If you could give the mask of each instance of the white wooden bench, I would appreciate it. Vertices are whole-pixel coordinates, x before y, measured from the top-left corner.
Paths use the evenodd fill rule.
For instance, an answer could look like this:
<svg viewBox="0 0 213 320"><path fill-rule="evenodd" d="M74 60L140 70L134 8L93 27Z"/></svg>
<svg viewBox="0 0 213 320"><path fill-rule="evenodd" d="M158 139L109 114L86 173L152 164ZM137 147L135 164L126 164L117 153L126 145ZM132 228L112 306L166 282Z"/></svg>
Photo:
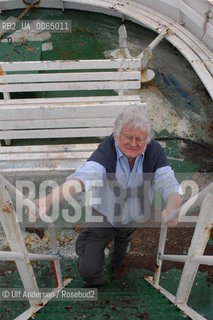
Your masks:
<svg viewBox="0 0 213 320"><path fill-rule="evenodd" d="M61 91L108 90L119 90L119 95L123 95L123 90L128 89L139 89L140 85L141 59L106 59L104 60L84 60L40 61L18 62L0 62L0 92L2 92L4 97L4 101L10 99L10 93L19 92L39 92L52 91L61 93Z"/></svg>
<svg viewBox="0 0 213 320"><path fill-rule="evenodd" d="M138 105L142 105L139 95L125 95L124 90L140 89L141 62L137 59L128 59L124 60L91 60L69 61L15 62L11 63L5 62L0 63L0 91L2 95L0 102L0 140L22 140L22 144L27 140L32 139L31 146L0 146L0 173L14 174L16 172L25 172L68 171L73 170L90 155L97 145L93 144L45 145L34 145L34 139L39 142L43 139L56 138L103 137L112 132L114 121L117 116L124 108ZM49 91L54 93L55 98L24 98L18 99L11 96L12 93L34 92L44 94ZM63 91L77 91L81 92L86 90L92 94L86 97L60 97ZM94 96L94 90L100 94L104 90L116 90L118 95L108 95Z"/></svg>

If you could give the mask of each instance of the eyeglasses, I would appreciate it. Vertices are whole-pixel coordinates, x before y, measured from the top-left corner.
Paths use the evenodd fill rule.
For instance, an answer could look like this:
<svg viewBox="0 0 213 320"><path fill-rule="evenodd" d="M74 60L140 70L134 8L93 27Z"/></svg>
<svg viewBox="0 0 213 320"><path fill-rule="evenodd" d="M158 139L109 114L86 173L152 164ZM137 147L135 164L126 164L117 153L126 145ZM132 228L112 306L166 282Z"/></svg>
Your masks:
<svg viewBox="0 0 213 320"><path fill-rule="evenodd" d="M136 137L135 140L138 145L142 145L146 142L147 138L146 136L146 138ZM129 143L133 142L134 138L135 137L125 134L123 134L123 135L127 142L128 141Z"/></svg>

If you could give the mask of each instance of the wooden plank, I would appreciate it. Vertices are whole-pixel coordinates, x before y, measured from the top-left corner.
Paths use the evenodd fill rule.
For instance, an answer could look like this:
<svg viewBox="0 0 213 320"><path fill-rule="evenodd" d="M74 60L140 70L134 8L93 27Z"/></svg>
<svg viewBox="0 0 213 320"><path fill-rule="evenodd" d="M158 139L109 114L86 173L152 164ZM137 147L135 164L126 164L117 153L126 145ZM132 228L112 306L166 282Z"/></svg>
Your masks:
<svg viewBox="0 0 213 320"><path fill-rule="evenodd" d="M45 119L37 120L21 120L15 121L17 120L11 121L12 120L4 121L0 121L0 126L1 130L17 130L32 129L46 128L44 129L53 128L68 128L73 127L71 128L88 127L96 127L96 128L106 126L112 127L116 118L110 117L112 118L104 118L72 119L59 119L43 120Z"/></svg>
<svg viewBox="0 0 213 320"><path fill-rule="evenodd" d="M120 72L115 72L81 72L75 73L77 72L67 73L60 73L34 74L36 73L28 74L18 74L13 75L9 74L9 75L0 76L0 83L4 83L8 84L13 83L29 83L50 82L56 82L61 81L59 82L72 81L76 82L79 81L95 81L99 80L100 81L117 80L121 81L126 80L140 80L141 76L141 71L126 71Z"/></svg>
<svg viewBox="0 0 213 320"><path fill-rule="evenodd" d="M91 104L90 106L86 105L72 106L67 105L58 107L59 106L51 106L45 105L40 107L36 106L32 106L20 105L15 107L11 105L12 106L1 106L0 119L1 120L11 121L16 120L26 120L51 119L61 119L96 118L115 117L127 107L129 108L137 106L145 106L145 104L138 102L137 103L133 102L116 102L112 103L97 104L95 105Z"/></svg>
<svg viewBox="0 0 213 320"><path fill-rule="evenodd" d="M22 99L14 99L6 101L0 99L0 105L14 105L12 106L20 105L24 105L28 106L34 104L40 105L47 104L55 104L61 105L63 102L63 106L65 104L80 104L84 103L84 104L88 103L89 104L93 103L94 104L98 102L106 102L127 101L140 101L140 96L138 95L125 95L121 96L103 96L75 97L53 98L44 98Z"/></svg>
<svg viewBox="0 0 213 320"><path fill-rule="evenodd" d="M23 171L24 172L29 171L36 169L35 171L41 171L37 169L39 168L44 169L48 172L48 168L55 168L55 170L64 170L68 171L68 174L71 170L73 171L87 161L88 158L92 153L92 151L88 156L88 157L84 157L76 159L77 158L69 159L62 159L58 157L59 158L53 159L44 159L40 158L36 159L19 160L19 161L12 159L7 162L0 162L0 175L4 172L10 172L10 170L14 172L15 172L15 170Z"/></svg>
<svg viewBox="0 0 213 320"><path fill-rule="evenodd" d="M4 140L7 139L30 139L59 138L63 138L84 137L103 137L112 133L113 127L110 128L108 127L104 128L84 128L66 129L36 130L22 130L4 131L0 131L0 139Z"/></svg>
<svg viewBox="0 0 213 320"><path fill-rule="evenodd" d="M1 67L4 72L13 71L11 72L18 71L26 71L55 70L80 70L85 69L83 70L94 69L130 69L128 68L136 69L140 69L141 65L141 60L133 58L134 59L120 59L88 60L67 60L45 61L40 61L18 62L0 62Z"/></svg>
<svg viewBox="0 0 213 320"><path fill-rule="evenodd" d="M26 92L49 91L63 91L86 90L103 90L134 89L140 89L140 81L131 80L133 81L108 81L102 82L98 81L90 82L72 82L44 83L40 83L14 84L8 84L0 85L0 92Z"/></svg>
<svg viewBox="0 0 213 320"><path fill-rule="evenodd" d="M59 157L56 159L51 159L47 160L44 158L40 158L32 160L33 159L28 159L24 161L20 159L19 161L15 160L15 157L9 161L7 162L0 162L0 172L4 172L3 171L7 172L11 170L13 170L14 173L17 168L20 172L24 171L28 171L30 172L34 170L34 168L37 168L36 171L39 171L38 168L44 169L48 172L48 168L55 168L55 170L58 168L65 170L76 170L76 168L83 164L87 159L88 158L82 156L82 158L76 159L77 158L69 159L62 159Z"/></svg>
<svg viewBox="0 0 213 320"><path fill-rule="evenodd" d="M23 165L18 166L14 166L10 168L0 168L0 173L6 177L23 177L25 178L30 175L32 177L44 176L49 175L47 176L53 175L54 178L56 174L67 176L76 170L77 167L81 166L84 162L84 161L80 162L81 161L70 163L67 167L65 163L59 163L59 165L55 165L55 161L53 164L49 162L47 167L47 162L43 167L39 164L33 163L34 164L31 163L29 167L23 167Z"/></svg>
<svg viewBox="0 0 213 320"><path fill-rule="evenodd" d="M83 151L81 152L93 151L97 148L98 144L96 143L83 143L81 144L73 144L53 145L39 145L19 146L8 146L0 147L0 154L15 154L22 153L26 154L26 153L30 156L31 153L40 153L38 154L47 153L61 153L72 152L79 151L77 152ZM42 158L42 155L39 156Z"/></svg>
<svg viewBox="0 0 213 320"><path fill-rule="evenodd" d="M1 155L1 162L5 161L9 161L13 160L14 162L25 161L33 161L38 160L42 161L59 160L70 160L86 159L91 155L92 151L83 152L73 151L74 152L70 152L54 153L55 152L50 153L46 152L47 153L39 153L23 154L25 153L17 154L16 154L14 159L14 153L3 155Z"/></svg>

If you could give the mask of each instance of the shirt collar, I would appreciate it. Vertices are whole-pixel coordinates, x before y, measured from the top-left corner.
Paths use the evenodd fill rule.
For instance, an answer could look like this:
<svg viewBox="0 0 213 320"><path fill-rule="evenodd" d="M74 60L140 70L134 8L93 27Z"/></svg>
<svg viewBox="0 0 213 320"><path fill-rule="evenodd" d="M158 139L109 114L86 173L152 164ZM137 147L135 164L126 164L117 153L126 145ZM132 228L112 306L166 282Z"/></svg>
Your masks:
<svg viewBox="0 0 213 320"><path fill-rule="evenodd" d="M126 159L126 157L120 150L117 143L115 141L115 147L117 156L117 160L118 160L123 157L125 157ZM144 155L144 152L142 153L138 156L137 157L136 159L140 157L143 159Z"/></svg>

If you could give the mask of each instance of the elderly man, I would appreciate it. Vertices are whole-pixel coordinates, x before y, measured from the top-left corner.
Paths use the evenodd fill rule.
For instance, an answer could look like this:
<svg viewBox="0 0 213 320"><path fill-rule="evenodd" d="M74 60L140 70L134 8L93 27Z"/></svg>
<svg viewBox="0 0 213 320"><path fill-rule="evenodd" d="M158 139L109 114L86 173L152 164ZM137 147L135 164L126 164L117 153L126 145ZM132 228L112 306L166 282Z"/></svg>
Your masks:
<svg viewBox="0 0 213 320"><path fill-rule="evenodd" d="M40 207L40 216L48 212L55 201L62 201L83 191L88 192L93 184L93 195L96 201L91 202L93 219L83 227L76 241L76 251L79 257L78 262L78 271L85 282L85 286L98 286L104 282L104 249L112 238L112 246L110 250L109 257L112 266L116 268L123 266L127 248L133 233L136 229L147 217L147 207L146 203L149 197L147 191L152 184L146 184L146 174L149 174L149 181L159 189L166 204L165 208L162 213L162 217L165 221L167 215L181 204L181 197L179 193L179 185L168 162L163 149L159 143L152 139L152 131L150 122L144 110L137 107L121 113L116 120L113 133L104 140L86 162L73 174L68 177L66 182L61 185L44 199L37 203Z"/></svg>

